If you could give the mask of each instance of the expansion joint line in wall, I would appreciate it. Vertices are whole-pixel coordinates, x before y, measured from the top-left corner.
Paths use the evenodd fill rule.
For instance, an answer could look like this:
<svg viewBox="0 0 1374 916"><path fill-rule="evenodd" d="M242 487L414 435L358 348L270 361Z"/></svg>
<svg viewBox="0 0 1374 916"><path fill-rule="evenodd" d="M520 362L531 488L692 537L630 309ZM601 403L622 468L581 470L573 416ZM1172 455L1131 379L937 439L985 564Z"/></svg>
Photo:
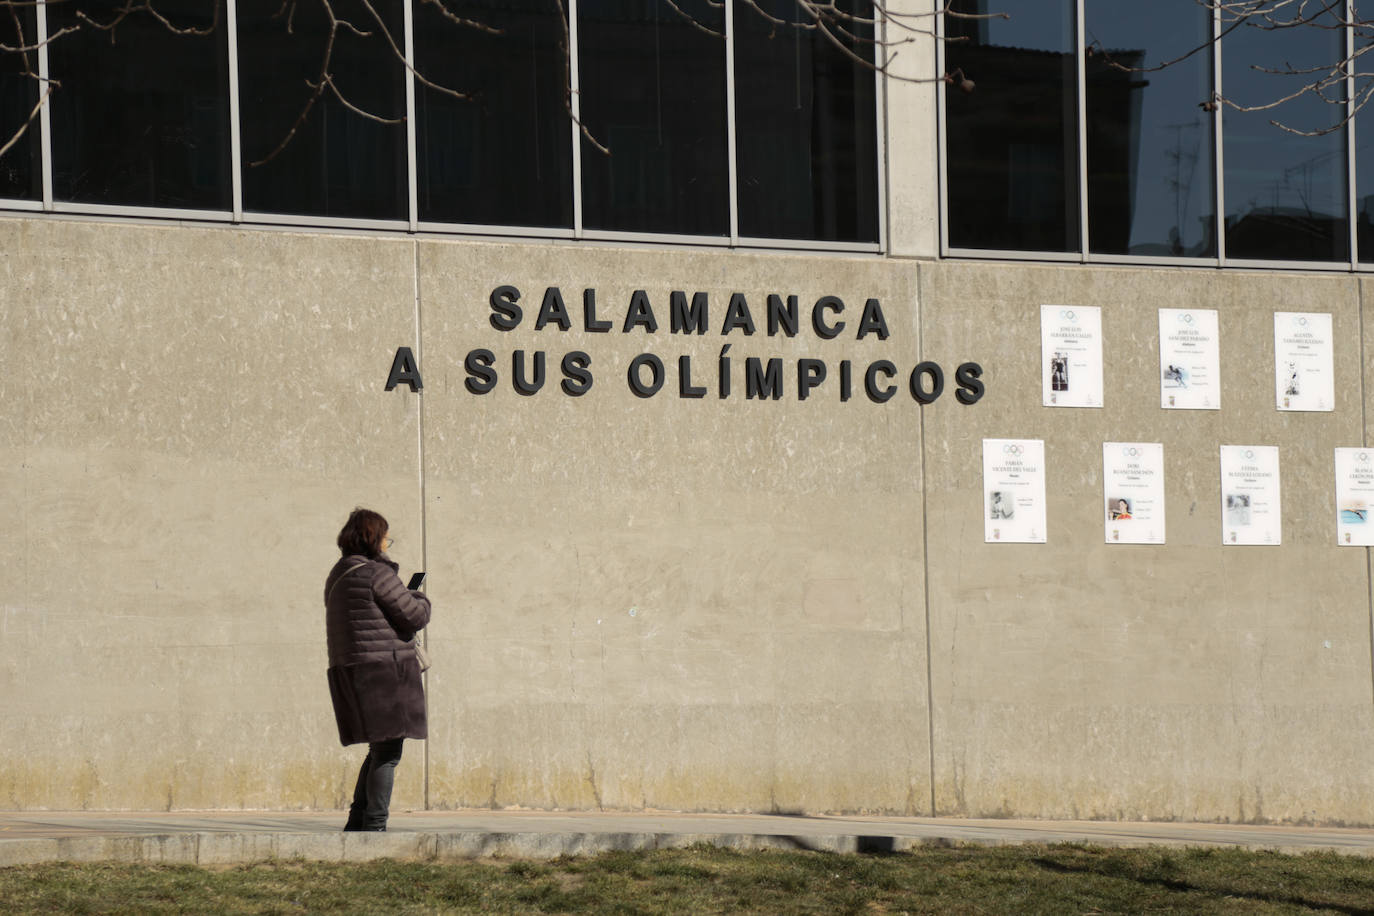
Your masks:
<svg viewBox="0 0 1374 916"><path fill-rule="evenodd" d="M428 536L425 467L424 393L422 388L415 393L417 441L417 479L419 510L421 569L428 571ZM424 366L423 339L422 302L420 275L419 239L412 239L412 269L414 304L414 343L417 365ZM422 770L423 810L431 809L430 790L430 756L429 743L426 739L423 746ZM417 637L423 640L423 645L428 649L428 627ZM421 675L424 680L427 695L429 676L427 671Z"/></svg>

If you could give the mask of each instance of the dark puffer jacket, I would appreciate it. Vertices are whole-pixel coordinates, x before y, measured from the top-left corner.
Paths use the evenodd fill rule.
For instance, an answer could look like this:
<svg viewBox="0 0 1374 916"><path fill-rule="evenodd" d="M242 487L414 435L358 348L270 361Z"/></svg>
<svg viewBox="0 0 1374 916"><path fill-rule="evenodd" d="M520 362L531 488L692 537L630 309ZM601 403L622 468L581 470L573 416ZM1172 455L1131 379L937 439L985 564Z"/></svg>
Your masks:
<svg viewBox="0 0 1374 916"><path fill-rule="evenodd" d="M341 743L345 745L402 738L427 738L424 692L413 640L414 634L430 622L431 601L421 592L407 590L397 575L398 565L385 558L371 560L358 554L341 558L328 575L325 586L326 622L329 661L328 680Z"/></svg>

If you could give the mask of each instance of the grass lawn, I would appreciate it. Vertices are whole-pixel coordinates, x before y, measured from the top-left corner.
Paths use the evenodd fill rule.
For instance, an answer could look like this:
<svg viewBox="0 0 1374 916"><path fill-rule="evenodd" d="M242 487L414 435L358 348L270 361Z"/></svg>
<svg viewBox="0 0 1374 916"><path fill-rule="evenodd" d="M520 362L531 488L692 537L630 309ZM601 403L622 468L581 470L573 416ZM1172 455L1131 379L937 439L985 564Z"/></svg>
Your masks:
<svg viewBox="0 0 1374 916"><path fill-rule="evenodd" d="M1229 849L1117 849L1076 845L928 848L893 855L844 855L798 851L739 852L702 847L543 861L489 860L439 864L387 861L354 864L281 862L227 868L58 864L0 869L0 913L127 914L188 913L274 914L285 913L986 913L1305 913L1374 914L1374 860L1324 853L1297 856Z"/></svg>

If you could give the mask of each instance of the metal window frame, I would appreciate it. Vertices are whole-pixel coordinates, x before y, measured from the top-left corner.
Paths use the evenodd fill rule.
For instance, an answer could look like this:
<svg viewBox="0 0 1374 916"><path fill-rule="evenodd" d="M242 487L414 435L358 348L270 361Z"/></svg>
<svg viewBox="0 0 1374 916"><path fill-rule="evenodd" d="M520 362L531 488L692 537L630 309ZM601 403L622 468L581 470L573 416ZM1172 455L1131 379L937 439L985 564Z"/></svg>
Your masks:
<svg viewBox="0 0 1374 916"><path fill-rule="evenodd" d="M227 0L225 26L228 44L228 66L230 121L231 205L234 222L243 222L243 182L240 125L240 95L238 67L237 20L237 0Z"/></svg>
<svg viewBox="0 0 1374 916"><path fill-rule="evenodd" d="M735 0L725 0L726 49L727 139L730 247L807 251L826 250L863 253L886 252L888 235L887 166L887 108L885 71L889 61L886 44L886 18L874 21L874 59L870 68L875 90L873 120L875 139L874 158L876 239L872 242L844 242L810 239L806 240L744 236L739 231L738 165L735 63Z"/></svg>
<svg viewBox="0 0 1374 916"><path fill-rule="evenodd" d="M569 44L567 61L569 97L572 167L571 171L573 218L572 234L574 238L582 238L584 229L583 206L581 190L582 184L582 126L580 100L580 70L579 5L578 0L567 0L566 9Z"/></svg>
<svg viewBox="0 0 1374 916"><path fill-rule="evenodd" d="M1088 265L1127 267L1176 267L1215 270L1224 266L1233 269L1269 270L1333 273L1352 273L1350 265L1343 261L1314 261L1239 259L1230 259L1223 265L1217 257L1192 258L1164 256L1093 254L1086 261ZM1040 252L1012 250L953 248L943 256L953 259L986 262L1015 262L1072 264L1083 263L1077 252ZM1374 265L1363 265L1356 273L1374 273Z"/></svg>
<svg viewBox="0 0 1374 916"><path fill-rule="evenodd" d="M1350 64L1355 51L1353 22L1355 13L1354 0L1345 0L1345 18L1347 25L1345 29L1346 81L1346 104L1347 122L1345 126L1346 138L1347 198L1347 223L1349 238L1350 270L1357 270L1359 265L1358 238L1356 211L1358 199L1357 194L1358 172L1357 168L1356 119L1357 115L1354 107L1355 83L1353 68Z"/></svg>
<svg viewBox="0 0 1374 916"><path fill-rule="evenodd" d="M230 207L224 211L133 205L110 205L55 200L53 185L51 102L46 100L39 112L42 200L0 199L0 212L42 212L65 216L88 216L97 220L170 221L214 225L226 223L261 228L297 227L313 229L525 239L572 240L679 247L740 248L789 252L872 255L888 251L887 96L883 68L889 60L885 52L874 60L874 111L877 235L875 243L740 236L738 224L738 178L734 59L734 0L725 0L725 50L729 235L713 236L586 229L583 218L578 16L578 0L567 0L569 106L571 113L573 226L550 227L446 223L418 218L418 144L415 89L413 0L405 0L403 7L406 68L406 120L407 216L403 219L375 219L260 212L244 209L237 0L227 0L225 16L229 118ZM50 80L46 4L36 4L40 84L45 88ZM874 32L879 41L885 32Z"/></svg>
<svg viewBox="0 0 1374 916"><path fill-rule="evenodd" d="M403 0L403 31L405 78L406 116L407 215L408 228L412 232L416 231L418 224L417 119L417 107L414 66L415 59L414 36L413 0Z"/></svg>
<svg viewBox="0 0 1374 916"><path fill-rule="evenodd" d="M48 212L72 215L89 215L94 216L148 218L171 220L189 220L201 222L227 223L233 221L234 216L231 210L220 210L129 205L113 205L60 200L53 203Z"/></svg>
<svg viewBox="0 0 1374 916"><path fill-rule="evenodd" d="M1225 206L1225 159L1224 106L1213 112L1213 149L1214 227L1217 250L1215 257L1185 258L1099 254L1091 251L1089 221L1086 134L1086 81L1085 52L1086 0L1075 0L1076 41L1075 46L1078 96L1080 251L1068 252L956 248L949 244L948 170L946 93L943 86L937 86L937 131L939 256L971 260L1159 266L1172 266L1365 273L1374 272L1374 263L1361 263L1356 218L1358 199L1358 181L1354 102L1354 74L1347 72L1346 112L1351 116L1344 128L1346 133L1347 227L1349 238L1349 258L1340 262L1284 261L1229 257L1226 250L1227 222ZM1212 43L1211 53L1213 93L1224 94L1223 77L1222 21L1219 7L1211 9ZM945 20L939 15L936 24L936 75L945 73ZM1355 52L1353 28L1347 24L1344 30L1346 58ZM1344 0L1346 22L1352 21L1355 0Z"/></svg>
<svg viewBox="0 0 1374 916"><path fill-rule="evenodd" d="M1219 267L1227 267L1226 237L1227 233L1225 202L1225 157L1224 106L1218 105L1212 113L1214 141L1212 163L1214 187L1214 230L1216 241L1216 256ZM1222 30L1220 8L1215 6L1212 10L1212 34L1213 98L1219 97L1223 92L1221 34Z"/></svg>
<svg viewBox="0 0 1374 916"><path fill-rule="evenodd" d="M353 229L375 229L385 231L410 231L409 220L404 218L383 219L352 217L334 217L310 215L270 213L251 211L244 211L243 222L249 224L280 226L293 226L326 229L334 228Z"/></svg>
<svg viewBox="0 0 1374 916"><path fill-rule="evenodd" d="M1079 233L1079 250L1082 263L1088 263L1091 245L1088 209L1087 109L1086 100L1086 57L1084 44L1086 37L1085 0L1075 0L1074 44L1076 61L1076 81L1077 141Z"/></svg>
<svg viewBox="0 0 1374 916"><path fill-rule="evenodd" d="M568 226L547 226L454 223L432 220L419 220L413 232L444 235L500 236L505 237L539 239L575 239L575 230Z"/></svg>
<svg viewBox="0 0 1374 916"><path fill-rule="evenodd" d="M875 146L876 195L877 249L884 253L888 251L888 205L887 158L888 110L886 90L887 82L884 75L892 59L888 54L887 41L887 18L883 17L881 22L875 22L874 33L874 67L873 78L875 82L874 118Z"/></svg>
<svg viewBox="0 0 1374 916"><path fill-rule="evenodd" d="M51 95L43 99L39 116L41 172L41 205L44 210L51 210L53 203L53 188L50 109L51 109ZM46 3L39 3L36 7L37 21L36 25L39 44L38 54L40 89L40 97L47 92L50 81L50 71Z"/></svg>
<svg viewBox="0 0 1374 916"><path fill-rule="evenodd" d="M937 207L938 240L937 249L942 257L959 257L949 245L948 192L948 166L947 145L948 133L947 126L946 85L940 78L948 71L945 56L945 16L937 15L934 23L936 78L935 88L936 100L936 121L937 174L936 187L938 196Z"/></svg>
<svg viewBox="0 0 1374 916"><path fill-rule="evenodd" d="M739 243L738 171L736 127L735 38L734 16L735 12L734 0L724 0L725 84L727 160L728 230L730 247L736 247Z"/></svg>

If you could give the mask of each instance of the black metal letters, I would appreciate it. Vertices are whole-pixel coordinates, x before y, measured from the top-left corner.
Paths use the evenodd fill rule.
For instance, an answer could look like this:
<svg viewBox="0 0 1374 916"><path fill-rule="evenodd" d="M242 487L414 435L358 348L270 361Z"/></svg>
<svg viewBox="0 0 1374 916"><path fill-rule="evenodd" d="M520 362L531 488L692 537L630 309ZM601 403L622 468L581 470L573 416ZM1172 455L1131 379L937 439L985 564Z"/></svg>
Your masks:
<svg viewBox="0 0 1374 916"><path fill-rule="evenodd" d="M744 355L742 368L730 355L731 343L725 342L713 364L694 366L692 354L677 354L676 367L678 399L704 399L714 383L719 401L732 399L734 374L743 370L743 400L782 400L785 376L795 371L797 401L825 395L846 403L852 399L856 375L861 375L865 396L876 405L890 402L900 390L898 365L888 359L839 359L837 380L831 380L833 364L818 356L793 357ZM603 335L616 328L613 319L598 317L597 289L582 289L582 326L577 329L560 286L547 286L531 330L545 334L578 332ZM710 331L711 296L705 291L672 290L668 296L670 335L705 335ZM522 397L540 395L546 383L547 350L511 349L509 386ZM626 367L627 386L636 397L657 397L670 379L664 360L654 352L640 352ZM488 395L502 382L495 352L483 346L469 351L463 359L464 387L474 395ZM562 376L558 387L566 397L583 397L594 387L593 357L583 350L570 350L555 358ZM944 393L947 373L938 362L924 359L911 368L906 383L913 403L923 407L936 403ZM795 294L765 293L768 338L798 336L801 304ZM509 284L493 288L489 297L491 327L504 333L518 330L524 320L521 289ZM811 329L821 341L833 341L846 331L845 302L836 295L821 295L811 307ZM660 330L650 292L636 288L625 303L620 333L656 334ZM750 338L758 330L745 293L731 292L718 328L722 337L737 331ZM960 405L974 405L987 393L983 367L978 362L962 362L954 371L955 398ZM404 383L417 393L423 389L418 362L409 347L397 348L384 386L387 392ZM866 299L852 339L886 341L892 336L879 299Z"/></svg>

